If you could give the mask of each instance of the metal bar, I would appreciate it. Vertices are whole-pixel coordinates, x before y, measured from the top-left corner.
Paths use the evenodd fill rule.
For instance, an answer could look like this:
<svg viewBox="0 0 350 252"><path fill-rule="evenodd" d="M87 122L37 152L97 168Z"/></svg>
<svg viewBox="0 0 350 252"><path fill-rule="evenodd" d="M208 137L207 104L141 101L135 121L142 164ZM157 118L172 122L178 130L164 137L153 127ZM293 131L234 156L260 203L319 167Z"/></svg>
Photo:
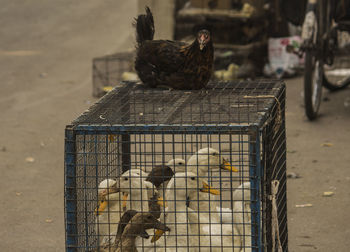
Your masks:
<svg viewBox="0 0 350 252"><path fill-rule="evenodd" d="M121 134L124 132L131 134L160 134L166 132L177 134L212 134L223 133L230 134L247 133L251 127L255 127L255 124L249 125L205 125L201 126L185 125L136 125L97 125L94 124L90 125L80 125L76 126L77 132L76 134Z"/></svg>
<svg viewBox="0 0 350 252"><path fill-rule="evenodd" d="M167 111L167 116L164 116L161 121L161 123L165 123L170 122L177 118L179 116L179 112L187 105L188 101L193 99L194 98L193 95L191 97L191 92L187 93L184 93L174 104L171 110Z"/></svg>
<svg viewBox="0 0 350 252"><path fill-rule="evenodd" d="M122 134L122 172L123 173L131 168L130 153L131 153L130 138L130 133L124 132L124 134ZM120 105L122 106L123 118L121 119L125 122L129 121L130 117L130 104L129 95L124 95L120 101Z"/></svg>
<svg viewBox="0 0 350 252"><path fill-rule="evenodd" d="M77 251L77 246L78 244L77 239L78 235L77 226L77 202L76 179L76 151L75 132L71 126L67 126L65 132L65 195L64 193L65 201L65 216L66 238L66 251L69 252Z"/></svg>
<svg viewBox="0 0 350 252"><path fill-rule="evenodd" d="M131 151L130 142L130 135L128 134L123 134L122 137L122 173L130 169L131 165L130 155Z"/></svg>
<svg viewBox="0 0 350 252"><path fill-rule="evenodd" d="M261 236L261 228L260 223L261 215L260 208L261 210L260 203L260 192L261 176L260 151L260 141L259 132L257 128L256 131L251 133L249 136L249 169L251 189L251 231L252 251L260 252L262 251Z"/></svg>
<svg viewBox="0 0 350 252"><path fill-rule="evenodd" d="M84 135L83 142L83 188L84 200L83 198L84 204L84 212L85 240L85 247L87 247L89 246L88 221L88 211L87 204L88 200L87 185L87 164L88 164L90 160L87 160L88 151L92 151L89 149L87 152L86 147L87 143L86 139L86 135ZM96 141L97 134L96 136L95 134L95 144L93 145L97 146Z"/></svg>

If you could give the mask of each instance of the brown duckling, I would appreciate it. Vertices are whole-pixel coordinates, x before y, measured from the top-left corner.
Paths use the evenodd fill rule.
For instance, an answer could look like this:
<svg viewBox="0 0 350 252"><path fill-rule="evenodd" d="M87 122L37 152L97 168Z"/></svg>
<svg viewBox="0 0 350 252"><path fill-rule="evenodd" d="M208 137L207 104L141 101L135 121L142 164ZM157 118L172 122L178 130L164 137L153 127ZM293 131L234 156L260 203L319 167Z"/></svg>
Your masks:
<svg viewBox="0 0 350 252"><path fill-rule="evenodd" d="M118 248L115 252L138 252L135 243L136 237L139 236L148 239L149 236L146 230L151 228L158 229L165 231L170 231L170 229L164 224L159 221L150 213L137 213L130 221L126 226L121 237Z"/></svg>
<svg viewBox="0 0 350 252"><path fill-rule="evenodd" d="M101 246L97 249L97 248L92 252L98 252L96 251L103 252L115 251L118 247L124 230L126 226L130 221L137 213L137 211L135 210L127 210L122 216L118 224L117 232L111 233L111 238L110 236L107 242L107 239L104 239Z"/></svg>

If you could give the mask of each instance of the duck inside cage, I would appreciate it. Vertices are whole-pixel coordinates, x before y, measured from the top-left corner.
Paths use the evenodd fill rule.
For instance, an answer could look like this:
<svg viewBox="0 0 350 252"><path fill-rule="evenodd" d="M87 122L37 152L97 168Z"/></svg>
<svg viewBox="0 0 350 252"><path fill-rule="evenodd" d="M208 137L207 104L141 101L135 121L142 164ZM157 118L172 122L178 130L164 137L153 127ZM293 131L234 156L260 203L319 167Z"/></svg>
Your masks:
<svg viewBox="0 0 350 252"><path fill-rule="evenodd" d="M284 117L285 91L284 84L278 81L257 81L213 84L204 90L192 91L146 89L136 83L129 82L113 90L66 128L65 149L65 174L66 251L282 251L287 251L286 168L286 151Z"/></svg>

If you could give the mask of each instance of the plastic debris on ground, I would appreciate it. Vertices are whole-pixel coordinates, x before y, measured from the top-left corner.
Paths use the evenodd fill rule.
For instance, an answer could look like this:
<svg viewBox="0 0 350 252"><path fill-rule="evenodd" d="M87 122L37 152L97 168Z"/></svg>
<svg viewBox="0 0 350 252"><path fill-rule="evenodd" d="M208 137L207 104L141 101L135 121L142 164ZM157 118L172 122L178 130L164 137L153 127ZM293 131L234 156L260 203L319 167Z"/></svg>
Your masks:
<svg viewBox="0 0 350 252"><path fill-rule="evenodd" d="M330 191L326 191L328 192L323 192L322 196L325 197L330 197L334 195L334 192Z"/></svg>
<svg viewBox="0 0 350 252"><path fill-rule="evenodd" d="M32 157L28 157L24 160L29 163L32 163L36 160Z"/></svg>
<svg viewBox="0 0 350 252"><path fill-rule="evenodd" d="M296 173L292 172L288 173L287 174L287 178L296 179L301 178L301 176Z"/></svg>
<svg viewBox="0 0 350 252"><path fill-rule="evenodd" d="M48 74L44 72L42 74L41 72L39 76L41 77L39 78L43 78L47 77Z"/></svg>
<svg viewBox="0 0 350 252"><path fill-rule="evenodd" d="M301 42L300 36L291 36L293 37L273 38L269 38L268 43L268 55L269 63L265 65L264 69L264 73L266 76L279 78L291 77L297 74L297 69L303 65L303 59L300 59L295 53L287 51L287 46L292 48L296 51L299 49Z"/></svg>
<svg viewBox="0 0 350 252"><path fill-rule="evenodd" d="M301 208L312 207L313 205L309 203L307 204L303 204L297 205L294 207L298 208Z"/></svg>

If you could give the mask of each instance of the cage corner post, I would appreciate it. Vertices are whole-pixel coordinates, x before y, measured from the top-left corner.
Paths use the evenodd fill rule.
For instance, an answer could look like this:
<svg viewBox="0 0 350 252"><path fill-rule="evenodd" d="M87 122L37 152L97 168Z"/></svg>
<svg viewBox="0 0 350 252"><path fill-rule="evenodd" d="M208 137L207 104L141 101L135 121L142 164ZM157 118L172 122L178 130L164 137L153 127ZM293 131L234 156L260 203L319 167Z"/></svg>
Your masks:
<svg viewBox="0 0 350 252"><path fill-rule="evenodd" d="M65 172L65 188L64 195L65 211L66 247L66 252L71 252L76 251L78 241L77 224L77 203L76 180L76 143L75 139L76 135L73 127L70 125L65 128Z"/></svg>
<svg viewBox="0 0 350 252"><path fill-rule="evenodd" d="M126 171L131 169L131 157L130 134L128 131L124 131L126 132L123 132L121 137L122 161L122 174ZM125 94L122 98L120 103L122 108L122 121L127 123L130 119L130 111L129 94Z"/></svg>
<svg viewBox="0 0 350 252"><path fill-rule="evenodd" d="M249 131L249 173L251 188L251 245L252 251L257 252L263 251L262 247L261 224L261 177L262 171L261 171L260 146L260 134L259 127L253 125Z"/></svg>

